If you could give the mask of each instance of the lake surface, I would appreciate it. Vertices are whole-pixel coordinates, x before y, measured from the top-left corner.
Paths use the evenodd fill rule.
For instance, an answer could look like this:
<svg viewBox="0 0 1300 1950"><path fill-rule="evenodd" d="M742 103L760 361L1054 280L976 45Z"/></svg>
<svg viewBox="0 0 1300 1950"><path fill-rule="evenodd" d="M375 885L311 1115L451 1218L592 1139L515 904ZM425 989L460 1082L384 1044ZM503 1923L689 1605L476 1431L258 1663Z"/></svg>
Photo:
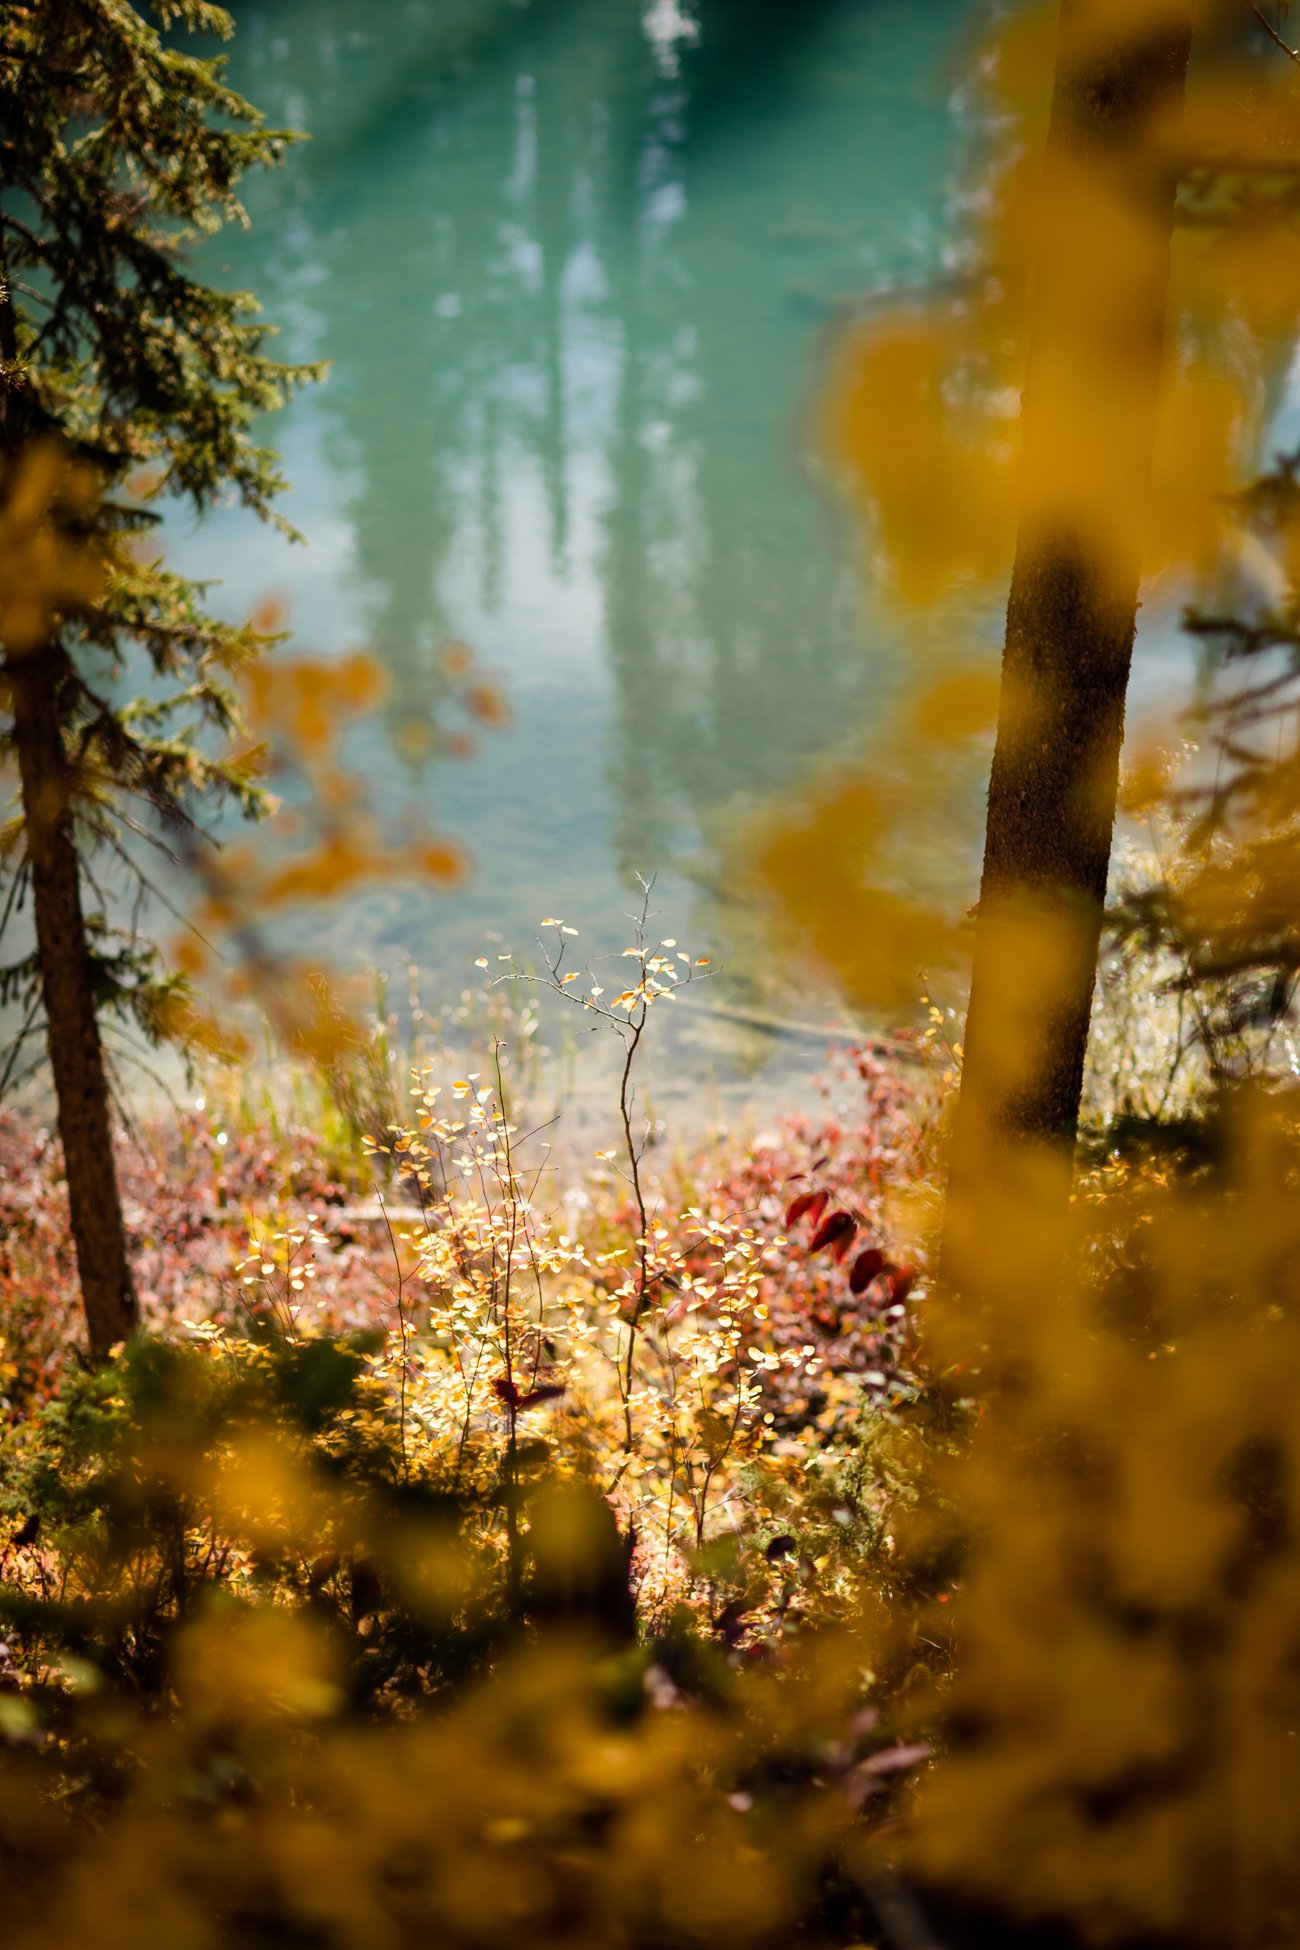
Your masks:
<svg viewBox="0 0 1300 1950"><path fill-rule="evenodd" d="M188 572L220 578L217 606L236 617L272 591L286 600L298 642L317 653L370 645L392 675L386 727L410 753L434 708L438 648L463 639L507 695L510 726L477 734L475 757L408 764L376 735L362 757L379 805L417 805L472 855L472 879L452 895L383 887L314 924L309 946L353 965L414 959L459 988L494 934L526 951L542 914L557 914L619 948L634 874L655 875L660 930L725 961L735 936L726 847L740 820L817 760L862 736L895 680L899 642L872 605L847 529L819 484L804 425L828 331L862 296L933 277L950 242L959 153L962 32L982 11L965 0L607 0L270 1L239 5L229 76L271 119L311 134L280 171L248 185L251 226L210 246L209 273L258 293L286 358L328 358L331 376L266 425L294 488L282 506L307 539L298 549L234 511L170 531L170 557Z"/></svg>

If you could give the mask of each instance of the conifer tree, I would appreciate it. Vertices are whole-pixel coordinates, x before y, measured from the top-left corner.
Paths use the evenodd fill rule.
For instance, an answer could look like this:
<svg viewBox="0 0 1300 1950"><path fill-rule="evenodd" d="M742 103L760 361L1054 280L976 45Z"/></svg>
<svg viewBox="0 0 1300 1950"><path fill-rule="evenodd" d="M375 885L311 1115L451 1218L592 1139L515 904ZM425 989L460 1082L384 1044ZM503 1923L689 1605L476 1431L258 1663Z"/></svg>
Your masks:
<svg viewBox="0 0 1300 1950"><path fill-rule="evenodd" d="M134 1328L136 1304L110 1139L110 1089L100 1025L106 1013L127 1017L154 1040L166 1026L169 979L152 947L111 924L93 879L96 856L109 857L145 885L144 849L153 844L182 859L203 845L215 814L232 802L253 814L261 804L254 762L221 753L236 725L233 676L272 640L252 626L230 627L207 612L204 588L151 560L141 537L159 518L147 502L171 493L202 511L228 497L287 530L272 504L281 483L273 453L256 442L255 420L318 370L274 361L252 297L214 289L191 273L191 248L227 220L245 220L235 192L245 170L279 161L289 141L223 82L223 61L178 49L175 31L229 37L231 16L203 0L154 0L147 17L125 0L31 0L0 9L0 523L9 560L0 599L0 749L17 765L18 813L0 835L0 912L9 918L29 899L35 949L5 969L1 999L18 1006L22 1037L43 1015L90 1346L99 1354ZM131 704L119 701L136 669L147 694ZM45 600L31 593L43 563Z"/></svg>

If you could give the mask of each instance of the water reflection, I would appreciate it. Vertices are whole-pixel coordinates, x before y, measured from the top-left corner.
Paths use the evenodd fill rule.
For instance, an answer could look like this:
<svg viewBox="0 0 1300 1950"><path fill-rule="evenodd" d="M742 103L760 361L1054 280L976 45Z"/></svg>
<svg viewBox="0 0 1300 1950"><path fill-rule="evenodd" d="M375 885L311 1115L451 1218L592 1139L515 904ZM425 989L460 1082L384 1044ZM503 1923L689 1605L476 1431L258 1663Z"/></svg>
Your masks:
<svg viewBox="0 0 1300 1950"><path fill-rule="evenodd" d="M268 0L239 7L232 80L279 121L306 126L314 139L251 197L252 232L222 248L230 277L256 288L296 354L331 358L332 379L272 429L298 490L289 509L310 536L305 556L250 542L233 516L186 543L185 565L220 572L232 610L273 584L290 595L301 631L322 648L365 637L394 673L394 719L405 727L432 708L437 644L464 636L500 671L515 702L515 725L476 766L439 768L426 787L444 824L467 836L479 860L475 886L433 917L374 902L366 921L368 953L399 941L426 960L458 962L492 922L511 933L547 908L618 917L629 873L659 869L666 904L685 899L678 872L717 882L718 837L744 808L861 725L886 682L888 644L799 449L797 409L828 317L853 294L935 269L955 144L944 59L969 0L656 0L645 15L625 0L424 0L380 11L357 0Z"/></svg>

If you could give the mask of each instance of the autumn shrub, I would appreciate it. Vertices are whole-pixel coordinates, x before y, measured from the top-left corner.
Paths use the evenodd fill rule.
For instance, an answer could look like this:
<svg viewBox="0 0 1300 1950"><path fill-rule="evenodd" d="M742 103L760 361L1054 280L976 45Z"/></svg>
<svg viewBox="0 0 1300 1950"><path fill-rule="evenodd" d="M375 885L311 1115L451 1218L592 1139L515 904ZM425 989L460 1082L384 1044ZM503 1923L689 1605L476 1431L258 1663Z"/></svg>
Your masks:
<svg viewBox="0 0 1300 1950"><path fill-rule="evenodd" d="M863 1052L826 1117L776 1130L746 1158L712 1153L652 1184L634 1143L625 1181L598 1158L581 1233L548 1212L500 1079L413 1077L410 1123L372 1137L382 1216L397 1186L419 1206L382 1223L366 1259L377 1281L370 1331L345 1331L329 1268L336 1242L302 1213L252 1227L208 1310L88 1371L69 1368L46 1406L7 1425L3 1473L0 1862L16 1942L499 1944L511 1935L592 1945L842 1943L863 1937L880 1871L863 1847L864 1811L886 1811L927 1748L897 1741L882 1665L892 1510L915 1492L901 1453L884 1460L912 1405L890 1263L870 1290L852 1271L885 1224L884 1192L912 1171L906 1088ZM846 1219L822 1245L791 1204L807 1196ZM931 1654L891 1629L891 1676ZM857 1323L829 1363L834 1313ZM238 1167L241 1152L212 1138L209 1156ZM870 1197L849 1192L865 1159Z"/></svg>
<svg viewBox="0 0 1300 1950"><path fill-rule="evenodd" d="M635 1064L654 1004L687 987L696 968L674 942L650 942L642 916L627 986L606 1006L602 981L562 966L574 930L554 920L555 950L540 981L623 1035L625 1051L617 1118L620 1142L597 1151L581 1207L546 1208L546 1156L531 1153L508 1104L498 1043L491 1072L443 1084L426 1071L413 1078L414 1124L369 1140L369 1150L420 1205L419 1223L395 1226L389 1236L391 1316L406 1357L397 1376L406 1466L459 1489L501 1486L506 1576L517 1584L520 1541L511 1510L531 1479L558 1468L600 1487L623 1525L643 1624L666 1619L684 1602L737 1642L800 1618L799 1586L819 1581L823 1604L848 1603L853 1581L843 1532L885 1538L884 1514L908 1472L900 1456L886 1469L884 1449L922 1386L911 1370L914 1268L896 1265L881 1247L887 1197L917 1183L924 1154L916 1116L922 1097L865 1050L856 1055L836 1116L788 1122L738 1157L711 1146L697 1162L652 1178L633 1114ZM288 1313L293 1297L272 1262L253 1259L243 1281L252 1295L270 1273ZM815 1216L796 1239L787 1223Z"/></svg>
<svg viewBox="0 0 1300 1950"><path fill-rule="evenodd" d="M343 1158L319 1119L290 1109L261 1121L236 1117L211 1094L180 1108L145 1116L118 1144L118 1169L144 1319L149 1332L165 1332L238 1306L233 1269L254 1216L268 1233L314 1214L329 1236L328 1281L333 1320L342 1328L373 1323L382 1288L369 1266L376 1225L370 1174ZM77 1352L81 1331L65 1183L57 1138L33 1114L0 1113L0 1325L9 1372L4 1391L12 1413L46 1399Z"/></svg>
<svg viewBox="0 0 1300 1950"><path fill-rule="evenodd" d="M780 1124L743 1154L715 1147L653 1182L630 1117L630 1063L617 1113L625 1144L596 1154L581 1208L550 1197L545 1162L516 1128L498 1041L489 1060L496 1074L439 1082L429 1069L410 1073L411 1120L364 1140L374 1178L365 1205L361 1184L328 1178L322 1147L303 1127L240 1128L201 1099L179 1124L177 1155L155 1161L149 1225L171 1250L165 1276L148 1285L153 1326L179 1351L200 1344L246 1377L295 1351L322 1363L333 1348L368 1400L340 1405L332 1442L369 1427L395 1481L473 1508L473 1532L509 1610L524 1588L528 1497L557 1476L598 1490L620 1527L626 1596L644 1633L688 1614L694 1627L757 1649L800 1628L810 1615L843 1616L860 1578L886 1575L891 1511L915 1477L910 1414L924 1386L914 1369L915 1270L887 1256L888 1201L919 1181L924 1153L916 1114L923 1095L865 1049L852 1055L826 1116ZM25 1181L16 1150L10 1179L34 1207L26 1262L12 1277L45 1283L65 1238L54 1161L41 1150ZM12 1479L6 1493L18 1526L36 1517L58 1536L57 1465ZM655 996L659 948L640 942L628 1030L633 1056ZM63 1395L23 1436L39 1458L63 1411ZM12 1412L49 1390L17 1388ZM275 1400L260 1395L261 1413L275 1423Z"/></svg>
<svg viewBox="0 0 1300 1950"><path fill-rule="evenodd" d="M829 1077L826 1110L640 1176L639 1200L616 1150L591 1162L583 1203L551 1203L496 1076L414 1076L407 1123L371 1140L381 1167L367 1326L346 1327L330 1289L334 1239L287 1206L228 1253L221 1307L90 1372L69 1370L44 1410L9 1421L3 1471L0 1856L18 1942L497 1944L508 1936L620 1945L904 1942L914 1926L943 1944L1011 1940L1022 1926L1050 1944L1288 1945L1295 1931L1295 1284L1300 1151L1294 1093L1282 1085L1201 1103L1202 1147L1101 1153L1080 1177L1066 1279L1054 1300L1012 1284L983 1312L932 1295L922 1262L936 1098L928 1079L860 1049Z"/></svg>

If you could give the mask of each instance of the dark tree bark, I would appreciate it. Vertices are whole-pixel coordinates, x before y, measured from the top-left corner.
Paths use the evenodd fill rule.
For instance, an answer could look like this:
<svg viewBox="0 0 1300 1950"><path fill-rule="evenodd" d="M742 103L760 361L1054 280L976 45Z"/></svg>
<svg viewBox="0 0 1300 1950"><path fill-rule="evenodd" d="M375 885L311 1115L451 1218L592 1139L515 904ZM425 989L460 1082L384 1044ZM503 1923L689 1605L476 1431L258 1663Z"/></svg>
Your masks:
<svg viewBox="0 0 1300 1950"><path fill-rule="evenodd" d="M93 967L81 898L79 862L73 825L72 778L62 732L58 695L65 656L56 640L33 647L3 646L19 771L41 986L80 1285L91 1353L99 1357L137 1326L137 1308L112 1149L109 1090L95 1006ZM20 381L14 375L15 350L12 308L0 283L0 358L6 370L0 383L0 443L10 470L18 469L29 432Z"/></svg>
<svg viewBox="0 0 1300 1950"><path fill-rule="evenodd" d="M1092 0L1063 0L1045 168L1048 184L1093 181L1118 215L1115 235L1126 248L1071 233L1071 208L1046 230L1036 262L1022 428L1027 500L1022 516L1008 606L999 725L992 769L962 1081L951 1154L945 1254L950 1281L963 1292L998 1274L1004 1235L990 1257L990 1233L1023 1217L1027 1199L1046 1239L1068 1200L1115 813L1125 702L1138 604L1142 507L1147 496L1162 362L1176 173L1147 136L1154 116L1173 117L1181 109L1190 44L1190 9L1178 6L1127 39L1097 34ZM1032 484L1050 471L1067 482L1060 497L1035 497ZM1070 503L1071 451L1101 434L1079 465L1076 502ZM1003 1196L1011 1203L995 1222L992 1207Z"/></svg>
<svg viewBox="0 0 1300 1950"><path fill-rule="evenodd" d="M101 1355L135 1329L137 1310L111 1142L109 1093L94 998L93 973L81 900L79 864L72 828L70 780L57 707L59 651L48 646L7 659L46 1026L80 1284L92 1354Z"/></svg>

